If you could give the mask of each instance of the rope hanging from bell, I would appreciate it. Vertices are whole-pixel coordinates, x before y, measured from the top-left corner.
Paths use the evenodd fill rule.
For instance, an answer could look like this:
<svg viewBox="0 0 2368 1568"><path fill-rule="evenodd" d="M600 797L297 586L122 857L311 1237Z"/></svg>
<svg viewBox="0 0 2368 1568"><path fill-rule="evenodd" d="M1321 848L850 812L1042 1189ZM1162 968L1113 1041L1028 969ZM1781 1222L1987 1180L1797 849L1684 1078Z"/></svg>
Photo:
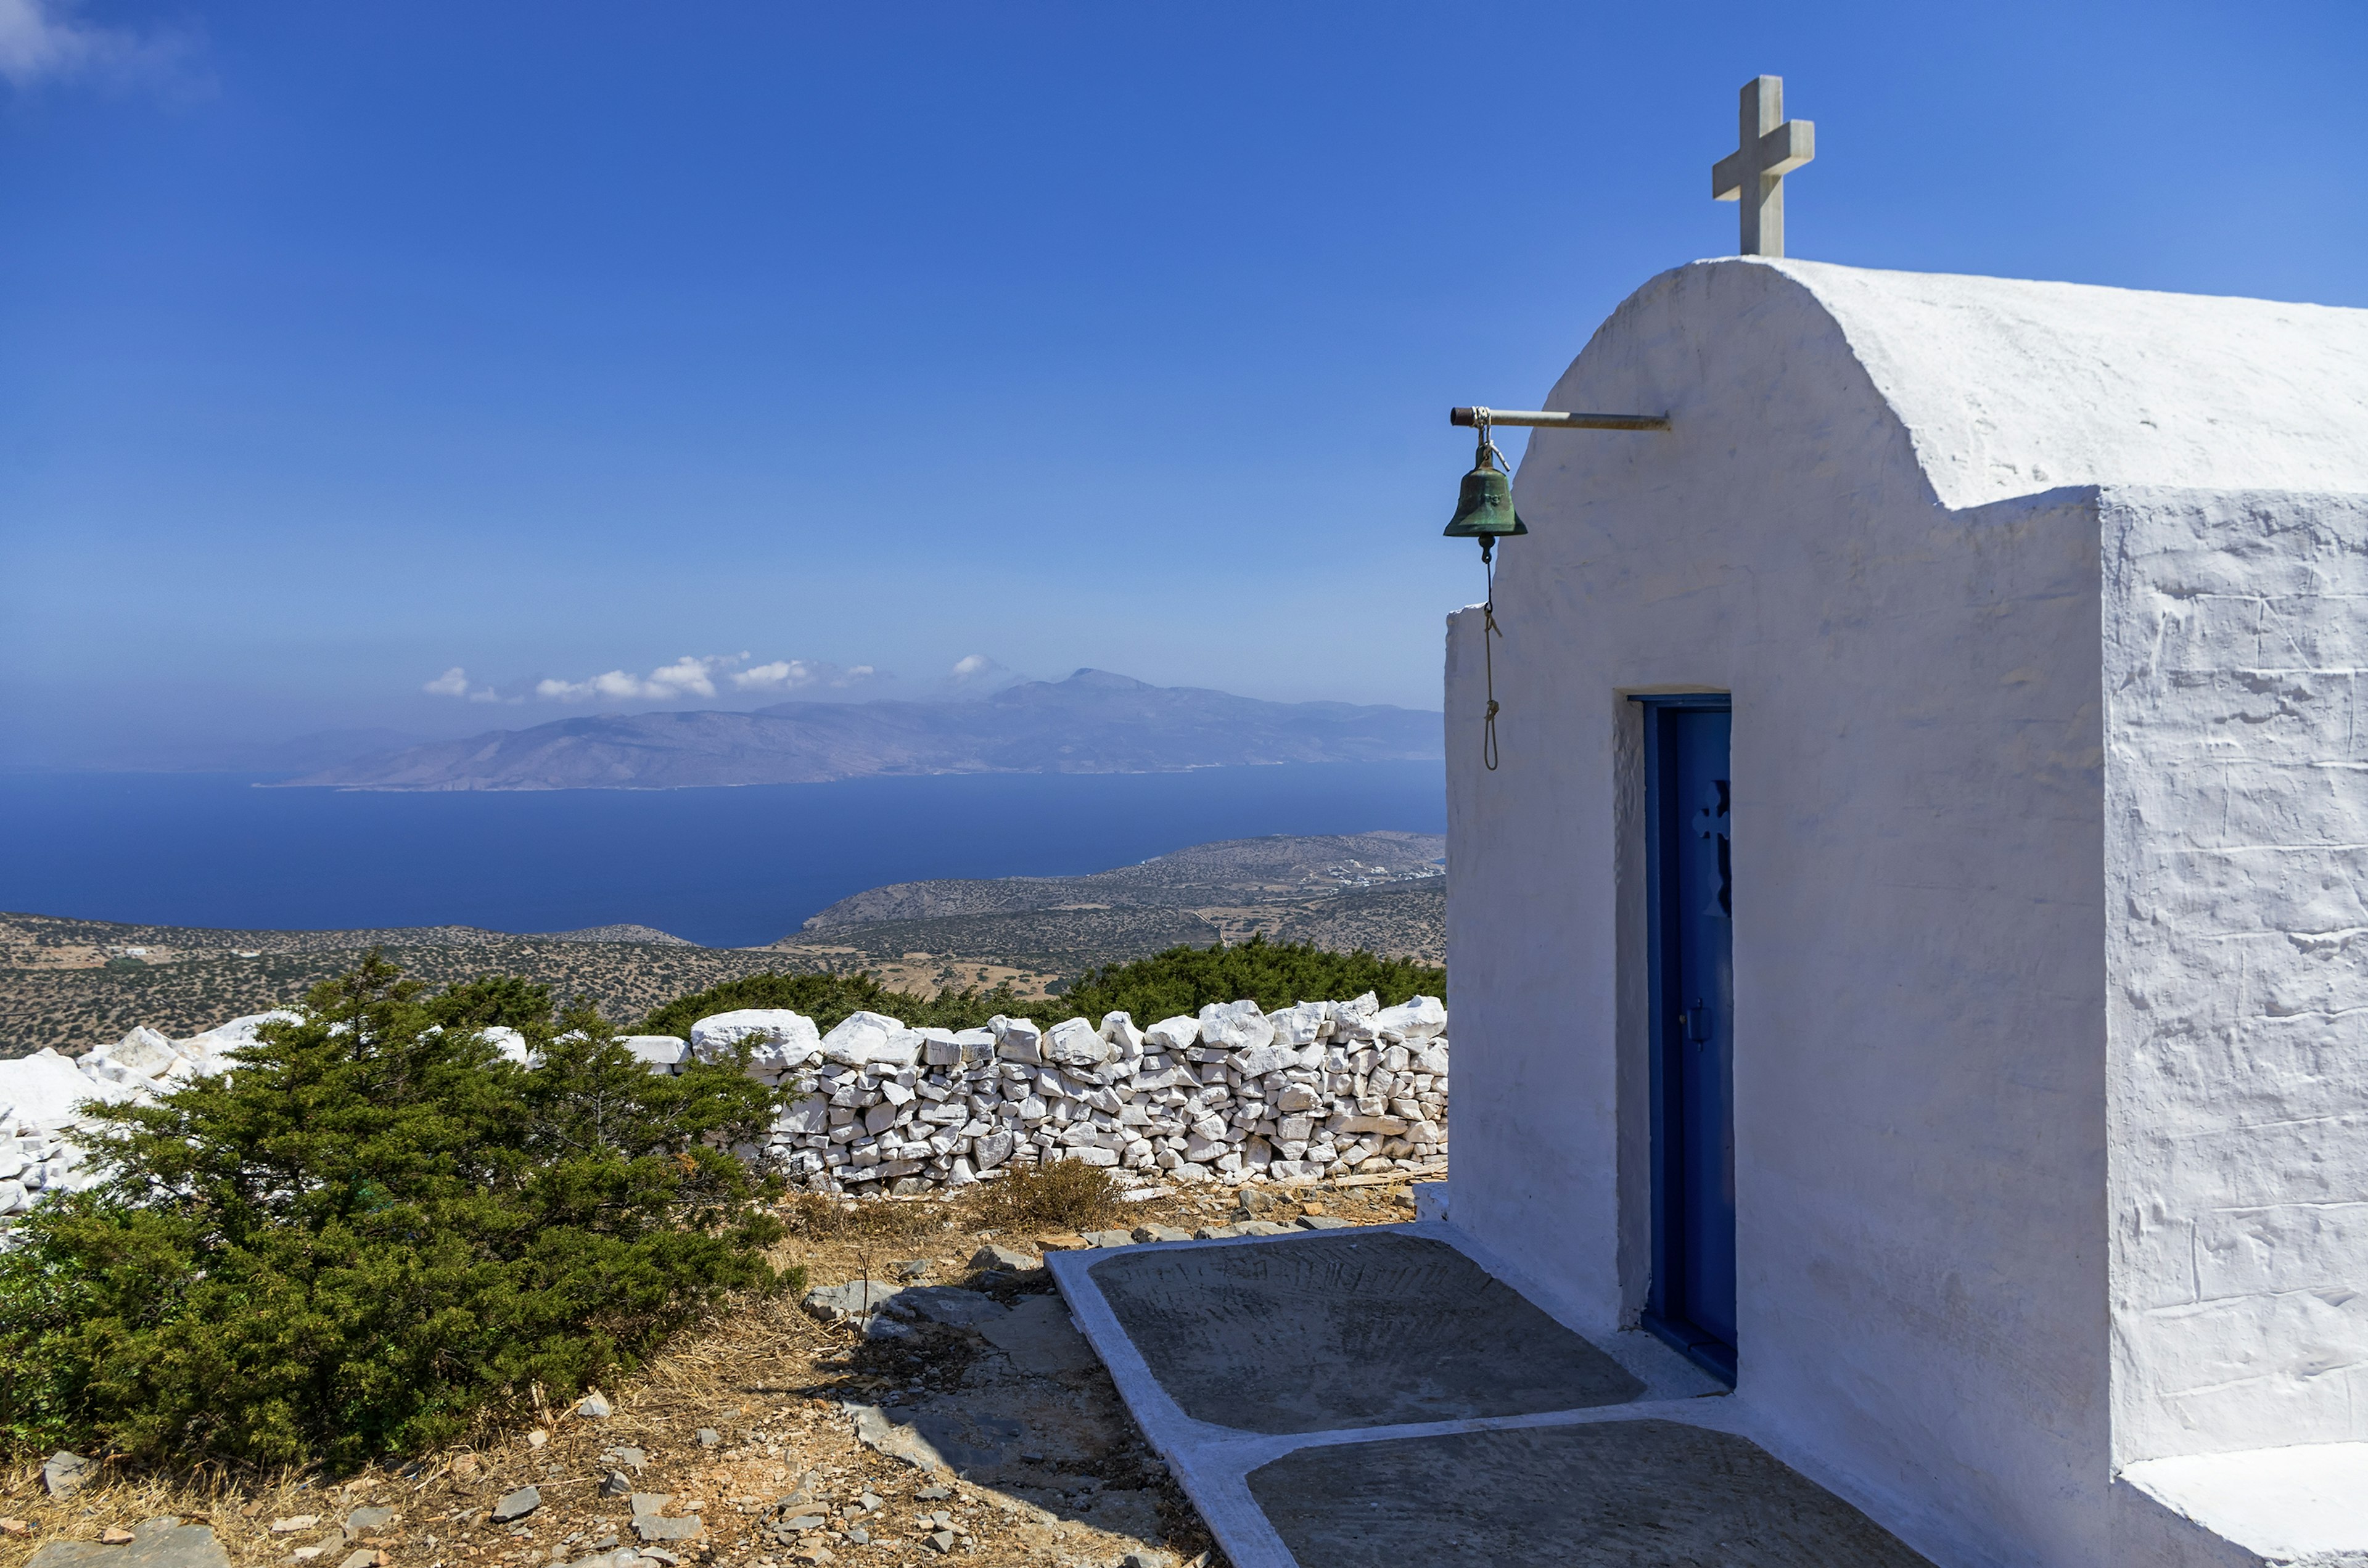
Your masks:
<svg viewBox="0 0 2368 1568"><path fill-rule="evenodd" d="M1486 590L1484 605L1483 642L1486 701L1482 750L1485 768L1493 771L1499 766L1497 729L1499 704L1493 694L1493 640L1503 637L1493 612L1493 551L1497 540L1529 532L1514 508L1508 473L1497 464L1507 461L1491 438L1491 410L1475 407L1470 413L1478 436L1474 468L1463 478L1456 513L1444 530L1444 538L1475 538L1480 544Z"/></svg>

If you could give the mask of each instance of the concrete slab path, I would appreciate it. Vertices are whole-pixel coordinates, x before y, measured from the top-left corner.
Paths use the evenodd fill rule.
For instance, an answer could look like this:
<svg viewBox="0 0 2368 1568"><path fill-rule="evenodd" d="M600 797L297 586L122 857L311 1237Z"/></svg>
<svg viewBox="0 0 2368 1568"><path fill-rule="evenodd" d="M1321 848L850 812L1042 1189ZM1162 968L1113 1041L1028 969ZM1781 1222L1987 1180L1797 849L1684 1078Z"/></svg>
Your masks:
<svg viewBox="0 0 2368 1568"><path fill-rule="evenodd" d="M1790 1470L1743 1435L1724 1388L1648 1335L1622 1333L1600 1345L1552 1317L1497 1276L1445 1224L1067 1251L1045 1259L1064 1301L1151 1443L1173 1469L1236 1568L1418 1568L1566 1564L1666 1568L1919 1568L1925 1562L1841 1499Z"/></svg>

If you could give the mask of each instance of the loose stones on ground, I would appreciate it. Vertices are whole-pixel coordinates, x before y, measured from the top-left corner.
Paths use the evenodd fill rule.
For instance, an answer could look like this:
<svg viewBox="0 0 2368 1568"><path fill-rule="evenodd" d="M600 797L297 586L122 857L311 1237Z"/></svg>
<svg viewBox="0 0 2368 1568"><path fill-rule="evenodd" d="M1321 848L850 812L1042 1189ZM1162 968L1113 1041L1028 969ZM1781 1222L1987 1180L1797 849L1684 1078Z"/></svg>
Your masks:
<svg viewBox="0 0 2368 1568"><path fill-rule="evenodd" d="M42 1473L45 1490L51 1497L63 1497L70 1494L90 1479L95 1468L95 1461L63 1449L52 1455L44 1464Z"/></svg>
<svg viewBox="0 0 2368 1568"><path fill-rule="evenodd" d="M148 1520L129 1532L110 1532L123 1538L114 1541L55 1541L43 1545L30 1556L26 1568L229 1568L229 1556L206 1526L183 1525L177 1517L166 1517Z"/></svg>

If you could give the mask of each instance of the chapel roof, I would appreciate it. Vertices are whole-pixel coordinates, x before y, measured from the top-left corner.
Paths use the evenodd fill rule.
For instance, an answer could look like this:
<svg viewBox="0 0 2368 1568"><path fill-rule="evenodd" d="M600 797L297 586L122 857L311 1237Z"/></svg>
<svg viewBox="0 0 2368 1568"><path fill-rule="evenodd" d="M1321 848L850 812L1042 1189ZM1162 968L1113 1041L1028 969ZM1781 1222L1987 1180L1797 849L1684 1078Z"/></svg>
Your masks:
<svg viewBox="0 0 2368 1568"><path fill-rule="evenodd" d="M1903 424L1940 500L1956 509L2063 485L2110 484L2309 492L2368 492L2368 310L1983 277L1884 271L1789 259L1728 258L1695 267L1769 267L1798 283L1827 312Z"/></svg>

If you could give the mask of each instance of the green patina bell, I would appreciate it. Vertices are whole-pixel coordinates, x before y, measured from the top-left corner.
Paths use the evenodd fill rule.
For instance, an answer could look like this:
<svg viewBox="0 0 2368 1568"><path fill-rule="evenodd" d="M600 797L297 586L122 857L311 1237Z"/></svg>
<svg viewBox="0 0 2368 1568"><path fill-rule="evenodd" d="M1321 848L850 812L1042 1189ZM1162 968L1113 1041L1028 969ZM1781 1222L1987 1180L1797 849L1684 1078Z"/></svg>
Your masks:
<svg viewBox="0 0 2368 1568"><path fill-rule="evenodd" d="M1494 466L1494 448L1484 445L1474 469L1463 477L1457 511L1444 530L1444 537L1488 540L1528 533L1526 526L1515 512L1508 476Z"/></svg>

